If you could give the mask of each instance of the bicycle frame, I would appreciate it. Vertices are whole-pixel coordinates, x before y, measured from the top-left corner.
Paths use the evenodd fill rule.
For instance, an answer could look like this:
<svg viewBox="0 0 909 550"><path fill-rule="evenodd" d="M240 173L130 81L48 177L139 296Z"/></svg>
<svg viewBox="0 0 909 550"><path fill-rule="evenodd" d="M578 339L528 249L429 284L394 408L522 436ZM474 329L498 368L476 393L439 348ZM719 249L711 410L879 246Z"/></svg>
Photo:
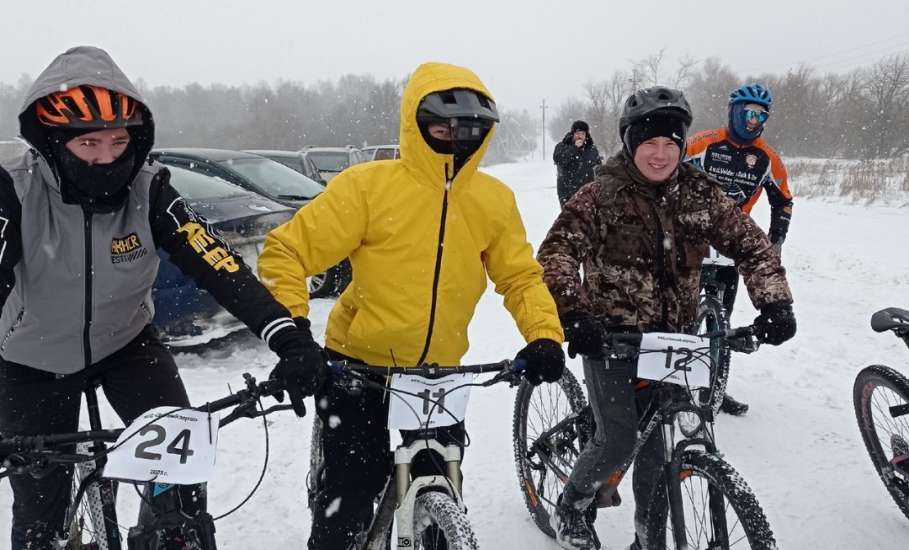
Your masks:
<svg viewBox="0 0 909 550"><path fill-rule="evenodd" d="M394 469L386 484L369 528L359 537L357 547L363 550L386 550L393 520L397 528L396 549L409 550L415 547L414 520L415 503L418 496L431 490L444 493L454 500L458 507L466 511L461 494L462 479L460 470L462 450L459 445L441 443L436 437L437 429L417 430L412 441L406 440L394 450ZM337 375L347 370L376 370L387 373L417 373L427 378L439 378L455 372L472 372L477 373L502 371L512 366L510 360L499 363L459 367L440 367L432 365L412 368L395 367L383 369L354 363L338 362L331 366ZM413 460L420 454L425 452L434 453L442 458L445 465L445 473L411 478ZM352 389L360 386L363 382L354 377L346 382ZM488 385L509 379L500 375L483 384Z"/></svg>
<svg viewBox="0 0 909 550"><path fill-rule="evenodd" d="M659 437L662 444L662 475L665 482L666 496L675 546L680 549L687 548L686 529L682 500L683 456L690 447L699 447L711 454L717 454L717 449L712 431L713 410L691 395L689 388L657 382L651 382L654 394L646 411L641 415L638 426L639 435L630 454L598 492L597 499L608 502L627 471L652 437ZM569 457L564 456L566 447L571 450L586 430L587 440L592 438L594 430L592 413L589 406L566 417L536 438L530 449L546 469L554 473L563 483L567 482L573 465ZM607 360L637 361L639 336L618 334L605 351ZM747 328L727 331L723 334L707 335L712 338L722 337L729 349L746 352L754 351L756 347ZM719 518L716 524L718 532L726 534L724 497L711 486L708 495L709 505ZM699 429L687 433L681 429L681 438L677 440L676 427L677 419L682 412L697 415ZM722 545L729 541L719 540Z"/></svg>

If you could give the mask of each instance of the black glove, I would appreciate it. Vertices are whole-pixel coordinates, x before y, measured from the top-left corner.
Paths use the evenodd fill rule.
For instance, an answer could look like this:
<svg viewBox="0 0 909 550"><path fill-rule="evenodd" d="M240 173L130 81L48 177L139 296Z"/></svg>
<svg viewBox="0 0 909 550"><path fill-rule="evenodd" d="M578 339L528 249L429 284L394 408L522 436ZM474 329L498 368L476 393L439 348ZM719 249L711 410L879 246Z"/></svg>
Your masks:
<svg viewBox="0 0 909 550"><path fill-rule="evenodd" d="M559 380L565 367L565 357L561 345L552 340L543 338L532 341L516 354L515 360L523 360L526 364L523 377L535 386L545 382L555 382Z"/></svg>
<svg viewBox="0 0 909 550"><path fill-rule="evenodd" d="M303 317L294 319L297 328L282 329L270 339L271 348L281 358L270 374L270 379L276 379L284 383L295 412L299 416L304 416L306 411L303 401L305 397L312 395L320 388L327 370L327 356L321 346L314 341L309 326L309 321Z"/></svg>
<svg viewBox="0 0 909 550"><path fill-rule="evenodd" d="M573 132L568 132L566 134L562 140L562 144L563 143L567 145L573 145L574 142L573 137Z"/></svg>
<svg viewBox="0 0 909 550"><path fill-rule="evenodd" d="M761 314L754 319L755 335L760 341L768 343L772 345L779 345L793 337L796 332L796 322L791 305L780 303L774 303L761 308Z"/></svg>
<svg viewBox="0 0 909 550"><path fill-rule="evenodd" d="M603 352L603 326L597 319L587 312L569 312L563 316L563 326L568 347L568 356L574 358L579 354L587 356L601 356Z"/></svg>

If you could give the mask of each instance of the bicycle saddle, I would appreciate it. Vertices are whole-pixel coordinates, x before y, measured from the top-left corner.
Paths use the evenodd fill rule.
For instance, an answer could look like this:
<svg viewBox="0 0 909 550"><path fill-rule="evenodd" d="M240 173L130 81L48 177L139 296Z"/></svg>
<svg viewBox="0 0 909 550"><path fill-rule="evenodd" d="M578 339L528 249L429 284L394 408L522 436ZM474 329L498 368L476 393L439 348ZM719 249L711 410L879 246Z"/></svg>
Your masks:
<svg viewBox="0 0 909 550"><path fill-rule="evenodd" d="M876 332L881 332L896 329L900 332L909 331L909 311L898 308L886 308L873 314L871 321L871 328Z"/></svg>

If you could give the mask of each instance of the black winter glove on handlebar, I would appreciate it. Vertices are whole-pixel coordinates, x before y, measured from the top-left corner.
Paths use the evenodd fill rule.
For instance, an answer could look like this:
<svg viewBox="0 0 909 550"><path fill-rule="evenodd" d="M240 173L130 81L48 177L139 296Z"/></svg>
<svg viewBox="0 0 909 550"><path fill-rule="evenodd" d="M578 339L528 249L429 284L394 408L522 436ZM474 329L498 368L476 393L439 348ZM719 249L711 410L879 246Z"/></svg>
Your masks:
<svg viewBox="0 0 909 550"><path fill-rule="evenodd" d="M270 374L270 378L283 381L296 414L301 417L305 415L304 398L315 393L321 386L323 376L327 369L327 355L320 345L314 341L309 327L310 323L306 318L294 318L297 328L282 329L271 338L271 347L281 359Z"/></svg>
<svg viewBox="0 0 909 550"><path fill-rule="evenodd" d="M545 381L551 383L559 380L565 367L565 357L561 345L551 339L536 339L529 343L517 353L515 359L524 361L526 365L523 376L535 387Z"/></svg>
<svg viewBox="0 0 909 550"><path fill-rule="evenodd" d="M603 336L603 326L597 319L587 312L569 312L563 316L563 324L566 340L568 344L568 356L574 358L579 354L587 356L602 356L604 343Z"/></svg>
<svg viewBox="0 0 909 550"><path fill-rule="evenodd" d="M779 345L793 337L796 332L796 320L791 305L780 303L774 303L763 307L759 316L755 318L753 325L755 329L755 336L760 340L772 345Z"/></svg>

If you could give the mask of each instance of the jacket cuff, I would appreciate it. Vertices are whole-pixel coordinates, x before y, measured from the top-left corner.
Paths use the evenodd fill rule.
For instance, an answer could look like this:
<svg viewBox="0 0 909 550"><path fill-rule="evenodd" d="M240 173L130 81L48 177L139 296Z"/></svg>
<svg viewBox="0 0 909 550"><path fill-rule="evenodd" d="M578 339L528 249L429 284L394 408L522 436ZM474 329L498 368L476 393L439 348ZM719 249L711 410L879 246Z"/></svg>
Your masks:
<svg viewBox="0 0 909 550"><path fill-rule="evenodd" d="M288 317L281 317L276 319L275 319L265 325L259 334L259 336L270 348L274 349L272 346L272 341L275 336L286 330L298 330L297 326L292 318Z"/></svg>
<svg viewBox="0 0 909 550"><path fill-rule="evenodd" d="M560 330L541 329L530 332L526 337L527 343L540 339L550 339L560 344L564 343L564 333Z"/></svg>

